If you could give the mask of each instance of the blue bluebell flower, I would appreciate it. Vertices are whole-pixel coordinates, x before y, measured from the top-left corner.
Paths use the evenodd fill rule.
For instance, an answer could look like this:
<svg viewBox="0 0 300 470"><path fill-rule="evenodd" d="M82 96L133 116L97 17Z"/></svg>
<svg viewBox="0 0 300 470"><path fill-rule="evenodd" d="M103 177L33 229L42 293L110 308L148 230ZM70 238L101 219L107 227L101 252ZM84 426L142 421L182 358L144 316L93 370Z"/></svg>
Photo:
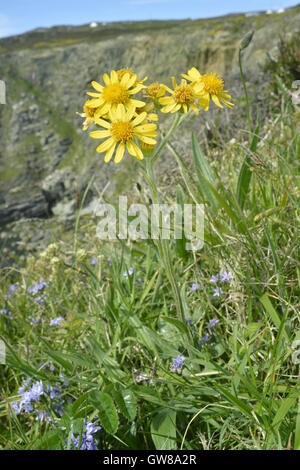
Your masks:
<svg viewBox="0 0 300 470"><path fill-rule="evenodd" d="M201 350L202 347L205 343L210 341L211 337L212 336L209 336L206 332L205 334L201 339L198 344L198 346Z"/></svg>
<svg viewBox="0 0 300 470"><path fill-rule="evenodd" d="M171 366L171 370L174 372L177 372L179 369L180 371L184 368L184 364L185 358L186 357L178 355L177 357L172 359L173 363Z"/></svg>
<svg viewBox="0 0 300 470"><path fill-rule="evenodd" d="M220 295L224 293L222 289L223 288L217 287L215 287L213 296L215 297L215 296L219 297Z"/></svg>
<svg viewBox="0 0 300 470"><path fill-rule="evenodd" d="M85 433L84 431L81 436L81 441L80 450L98 450L98 446L96 442L95 443L95 438L94 434L98 432L101 428L101 427L96 425L95 423L84 420ZM78 449L79 446L80 436L75 437L73 434L71 437L71 448L74 449Z"/></svg>
<svg viewBox="0 0 300 470"><path fill-rule="evenodd" d="M191 287L191 290L194 291L198 290L200 287L201 286L197 283L193 283Z"/></svg>
<svg viewBox="0 0 300 470"><path fill-rule="evenodd" d="M209 282L214 283L216 284L219 280L219 275L217 274L218 275L213 275L210 280Z"/></svg>
<svg viewBox="0 0 300 470"><path fill-rule="evenodd" d="M211 319L206 327L206 328L210 330L218 323L219 323L219 320L217 319Z"/></svg>
<svg viewBox="0 0 300 470"><path fill-rule="evenodd" d="M41 292L47 287L47 283L43 281L41 281L33 284L32 286L28 288L28 292L34 295L35 295L39 292Z"/></svg>
<svg viewBox="0 0 300 470"><path fill-rule="evenodd" d="M96 256L93 256L91 259L90 263L93 267L94 266L97 264L98 260Z"/></svg>
<svg viewBox="0 0 300 470"><path fill-rule="evenodd" d="M223 274L222 272L220 275L220 280L223 284L223 282L228 282L232 279L232 275L230 271L226 272L225 270Z"/></svg>
<svg viewBox="0 0 300 470"><path fill-rule="evenodd" d="M66 321L65 320L64 318L60 316L61 317L58 317L50 321L50 326L60 326L60 324L62 321Z"/></svg>
<svg viewBox="0 0 300 470"><path fill-rule="evenodd" d="M11 320L15 319L14 318L9 309L0 309L0 314L4 316L5 316Z"/></svg>
<svg viewBox="0 0 300 470"><path fill-rule="evenodd" d="M11 297L19 287L19 285L17 284L13 284L11 285L10 285L6 296L5 298L7 299Z"/></svg>
<svg viewBox="0 0 300 470"><path fill-rule="evenodd" d="M127 271L125 271L123 272L123 276L126 278L128 278L128 275L131 276L132 276L134 272L134 267L133 269L132 267L128 269L128 274Z"/></svg>

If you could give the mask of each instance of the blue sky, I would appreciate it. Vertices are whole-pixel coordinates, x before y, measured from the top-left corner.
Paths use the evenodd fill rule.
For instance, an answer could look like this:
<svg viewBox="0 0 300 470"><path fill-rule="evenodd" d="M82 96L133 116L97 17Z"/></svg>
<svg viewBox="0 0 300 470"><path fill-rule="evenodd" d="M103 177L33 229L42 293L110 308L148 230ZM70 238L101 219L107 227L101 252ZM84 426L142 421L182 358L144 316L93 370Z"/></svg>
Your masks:
<svg viewBox="0 0 300 470"><path fill-rule="evenodd" d="M18 34L39 27L47 27L64 24L78 25L94 21L101 22L136 20L164 19L202 18L222 15L233 12L241 12L270 9L274 10L295 5L300 2L296 0L251 0L244 2L237 0L125 0L19 0L2 0L0 6L0 37Z"/></svg>

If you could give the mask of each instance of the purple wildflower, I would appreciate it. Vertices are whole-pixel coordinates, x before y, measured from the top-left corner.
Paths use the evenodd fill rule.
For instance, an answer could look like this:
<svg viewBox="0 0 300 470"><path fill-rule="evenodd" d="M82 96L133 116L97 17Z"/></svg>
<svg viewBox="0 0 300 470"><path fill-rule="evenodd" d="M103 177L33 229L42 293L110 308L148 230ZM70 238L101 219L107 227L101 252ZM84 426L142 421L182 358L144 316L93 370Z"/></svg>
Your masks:
<svg viewBox="0 0 300 470"><path fill-rule="evenodd" d="M45 300L47 297L47 296L43 294L40 296L38 296L34 298L34 302L37 303L41 304L39 305L43 305L45 304Z"/></svg>
<svg viewBox="0 0 300 470"><path fill-rule="evenodd" d="M200 287L201 286L197 283L193 283L191 289L193 291L195 291L199 289Z"/></svg>
<svg viewBox="0 0 300 470"><path fill-rule="evenodd" d="M171 366L171 370L174 372L179 371L177 370L181 370L185 367L184 366L185 357L183 356L178 355L177 358L174 358L172 359L173 363Z"/></svg>
<svg viewBox="0 0 300 470"><path fill-rule="evenodd" d="M202 347L205 343L210 341L211 337L212 336L209 336L206 332L205 334L201 339L198 344L198 346L201 350Z"/></svg>
<svg viewBox="0 0 300 470"><path fill-rule="evenodd" d="M222 289L219 287L215 287L213 296L215 297L215 296L219 297L220 295L224 293Z"/></svg>
<svg viewBox="0 0 300 470"><path fill-rule="evenodd" d="M17 284L12 284L11 286L10 284L6 297L6 299L10 298L19 287Z"/></svg>
<svg viewBox="0 0 300 470"><path fill-rule="evenodd" d="M220 280L223 284L223 282L228 282L232 279L232 275L230 271L228 272L224 271L226 272L220 274Z"/></svg>
<svg viewBox="0 0 300 470"><path fill-rule="evenodd" d="M128 274L127 271L125 271L123 272L123 276L126 278L128 278L128 275L131 276L132 276L134 272L134 267L133 269L132 267L128 269Z"/></svg>
<svg viewBox="0 0 300 470"><path fill-rule="evenodd" d="M35 295L39 292L44 290L46 288L47 284L46 282L42 281L41 282L37 282L32 286L28 288L28 292L34 295Z"/></svg>
<svg viewBox="0 0 300 470"><path fill-rule="evenodd" d="M218 323L219 323L219 320L217 319L211 319L206 327L206 328L210 330Z"/></svg>
<svg viewBox="0 0 300 470"><path fill-rule="evenodd" d="M95 423L84 420L85 433L84 431L81 436L81 441L80 450L98 450L98 448L97 444L94 439L96 439L95 438L94 434L101 429L101 427L96 425ZM71 437L71 448L74 449L78 449L79 445L80 438L79 436L75 437L73 434Z"/></svg>
<svg viewBox="0 0 300 470"><path fill-rule="evenodd" d="M10 310L6 309L1 309L0 312L0 314L5 316L11 320L15 319L14 318L11 313Z"/></svg>
<svg viewBox="0 0 300 470"><path fill-rule="evenodd" d="M90 263L93 267L94 266L97 264L98 260L96 256L93 256L91 259Z"/></svg>
<svg viewBox="0 0 300 470"><path fill-rule="evenodd" d="M50 321L50 326L60 326L60 324L62 321L66 321L65 320L64 318L60 316L61 317L58 317Z"/></svg>
<svg viewBox="0 0 300 470"><path fill-rule="evenodd" d="M209 282L216 284L217 283L219 279L219 275L217 274L218 275L213 275L210 280Z"/></svg>
<svg viewBox="0 0 300 470"><path fill-rule="evenodd" d="M31 389L31 399L35 402L40 401L41 394L42 395L43 395L45 391L42 381L39 381L34 384L33 385Z"/></svg>

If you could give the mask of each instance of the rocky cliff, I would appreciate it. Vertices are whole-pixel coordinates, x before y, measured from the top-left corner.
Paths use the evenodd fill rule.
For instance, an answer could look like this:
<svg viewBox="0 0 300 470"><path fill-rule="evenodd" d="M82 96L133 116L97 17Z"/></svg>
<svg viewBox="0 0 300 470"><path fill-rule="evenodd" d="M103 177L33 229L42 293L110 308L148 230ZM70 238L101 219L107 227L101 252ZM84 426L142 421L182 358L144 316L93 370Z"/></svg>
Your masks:
<svg viewBox="0 0 300 470"><path fill-rule="evenodd" d="M237 98L242 95L237 66L237 50L241 37L252 28L256 30L254 38L244 57L248 80L253 82L257 91L264 83L263 66L268 56L276 54L276 45L280 35L290 35L300 30L300 6L278 14L268 15L263 12L256 16L237 15L201 20L133 22L99 24L93 28L88 25L77 27L63 26L46 29L38 29L22 35L0 39L0 79L5 80L7 91L7 105L0 105L0 244L12 249L39 248L57 234L57 226L63 231L71 227L76 208L92 176L95 182L87 194L86 205L110 182L109 190L111 194L122 187L123 175L133 174L135 162L127 158L124 165L105 164L95 151L95 142L81 130L81 120L76 112L81 110L92 80L100 80L104 72L125 67L133 68L140 77L148 76L150 81L169 80L171 75L179 75L193 65L204 73L212 71L222 74L226 80L226 85ZM161 163L162 172L170 165L165 159ZM199 122L194 129L201 135Z"/></svg>

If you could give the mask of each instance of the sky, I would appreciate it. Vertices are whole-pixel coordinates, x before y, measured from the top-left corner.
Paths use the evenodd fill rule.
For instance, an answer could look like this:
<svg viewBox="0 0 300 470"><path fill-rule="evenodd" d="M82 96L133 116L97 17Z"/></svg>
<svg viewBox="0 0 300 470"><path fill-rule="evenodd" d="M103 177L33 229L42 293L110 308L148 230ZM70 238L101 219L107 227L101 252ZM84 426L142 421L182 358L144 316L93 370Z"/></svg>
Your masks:
<svg viewBox="0 0 300 470"><path fill-rule="evenodd" d="M224 15L229 13L246 12L271 9L275 10L296 5L300 0L249 0L245 2L237 0L110 0L13 0L0 0L0 37L20 34L38 27L49 27L57 25L79 25L92 22L104 22L159 19L167 19L204 18Z"/></svg>

